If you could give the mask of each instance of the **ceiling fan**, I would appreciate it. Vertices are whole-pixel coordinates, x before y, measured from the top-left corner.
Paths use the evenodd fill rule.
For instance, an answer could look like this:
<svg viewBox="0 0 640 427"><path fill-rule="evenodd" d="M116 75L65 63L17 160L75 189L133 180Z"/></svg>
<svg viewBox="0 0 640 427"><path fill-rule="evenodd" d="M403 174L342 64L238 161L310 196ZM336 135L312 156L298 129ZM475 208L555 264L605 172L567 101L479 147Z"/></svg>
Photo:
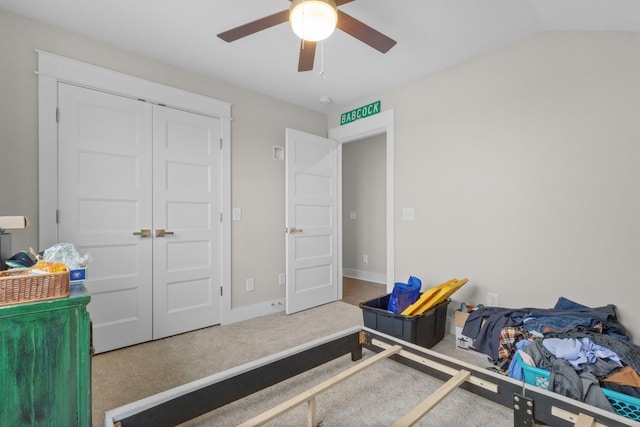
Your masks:
<svg viewBox="0 0 640 427"><path fill-rule="evenodd" d="M321 38L312 39L297 31L294 15L302 15L306 14L310 17L315 13L307 8L307 12L301 12L305 7L318 6L328 11L333 20L333 28L322 38L329 37L334 27L343 31L379 51L386 54L397 42L337 8L355 0L290 0L292 3L290 9L272 14L221 33L217 36L228 43L291 20L294 31L301 39L298 72L312 70L315 56L316 44Z"/></svg>

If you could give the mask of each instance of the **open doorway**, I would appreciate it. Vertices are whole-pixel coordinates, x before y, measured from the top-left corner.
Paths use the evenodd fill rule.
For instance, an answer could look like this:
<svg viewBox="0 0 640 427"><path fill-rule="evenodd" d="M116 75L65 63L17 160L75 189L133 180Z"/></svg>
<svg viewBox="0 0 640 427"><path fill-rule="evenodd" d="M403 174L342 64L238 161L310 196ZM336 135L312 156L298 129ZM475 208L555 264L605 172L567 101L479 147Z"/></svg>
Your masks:
<svg viewBox="0 0 640 427"><path fill-rule="evenodd" d="M343 289L342 301L356 306L361 302L370 300L386 293L386 162L386 134L379 134L343 144L342 152L342 255L343 275L342 279Z"/></svg>
<svg viewBox="0 0 640 427"><path fill-rule="evenodd" d="M395 278L394 223L395 219L394 208L394 110L386 110L379 114L355 121L345 125L330 129L328 133L329 138L341 144L339 151L340 162L339 175L339 182L342 182L342 157L344 144L378 136L385 140L385 182L384 186L385 204L385 228L386 236L383 244L386 254L385 260L386 264L384 283L386 283L386 293L391 292ZM339 198L339 209L341 213L338 217L339 225L338 242L338 272L341 278L343 274L343 226L345 213L349 217L350 211L342 207L342 185L338 185L338 190L341 194ZM339 280L338 299L343 299L344 293L342 281Z"/></svg>

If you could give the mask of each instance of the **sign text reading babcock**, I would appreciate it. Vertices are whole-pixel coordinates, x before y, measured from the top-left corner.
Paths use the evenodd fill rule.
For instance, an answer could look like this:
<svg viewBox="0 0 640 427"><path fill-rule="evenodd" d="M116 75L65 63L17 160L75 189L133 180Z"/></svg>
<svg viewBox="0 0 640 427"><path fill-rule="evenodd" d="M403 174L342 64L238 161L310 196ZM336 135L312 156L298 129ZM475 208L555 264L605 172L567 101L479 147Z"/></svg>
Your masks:
<svg viewBox="0 0 640 427"><path fill-rule="evenodd" d="M380 113L381 101L376 101L372 103L342 114L341 113L340 125L344 125L359 119Z"/></svg>

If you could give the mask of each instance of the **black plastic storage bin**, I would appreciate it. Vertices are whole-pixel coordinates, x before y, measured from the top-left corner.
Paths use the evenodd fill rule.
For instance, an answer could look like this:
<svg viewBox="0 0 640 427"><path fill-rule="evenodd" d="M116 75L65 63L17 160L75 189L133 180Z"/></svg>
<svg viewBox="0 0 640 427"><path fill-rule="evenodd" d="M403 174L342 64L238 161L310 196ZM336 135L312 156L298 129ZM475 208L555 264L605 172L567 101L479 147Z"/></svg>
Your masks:
<svg viewBox="0 0 640 427"><path fill-rule="evenodd" d="M449 299L428 311L418 316L407 316L395 314L387 310L390 294L368 301L359 304L363 312L364 326L378 331L385 334L428 348L432 347L444 338L446 327L446 322L447 308L450 301Z"/></svg>

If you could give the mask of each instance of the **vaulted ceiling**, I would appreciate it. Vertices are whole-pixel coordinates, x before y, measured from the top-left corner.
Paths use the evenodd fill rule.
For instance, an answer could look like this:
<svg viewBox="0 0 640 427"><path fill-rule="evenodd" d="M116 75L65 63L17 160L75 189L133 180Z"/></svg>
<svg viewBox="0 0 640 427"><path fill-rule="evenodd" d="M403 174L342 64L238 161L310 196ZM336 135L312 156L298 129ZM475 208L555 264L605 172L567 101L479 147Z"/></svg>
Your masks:
<svg viewBox="0 0 640 427"><path fill-rule="evenodd" d="M356 0L340 6L341 10L397 41L396 45L384 55L340 30L317 46L314 70L305 72L297 72L300 43L287 22L230 43L217 38L218 33L273 13L288 9L289 0L0 0L0 9L27 16L151 58L242 86L282 100L322 112L327 112L371 95L379 93L543 31L640 31L640 0ZM321 96L331 98L330 104L319 103Z"/></svg>

